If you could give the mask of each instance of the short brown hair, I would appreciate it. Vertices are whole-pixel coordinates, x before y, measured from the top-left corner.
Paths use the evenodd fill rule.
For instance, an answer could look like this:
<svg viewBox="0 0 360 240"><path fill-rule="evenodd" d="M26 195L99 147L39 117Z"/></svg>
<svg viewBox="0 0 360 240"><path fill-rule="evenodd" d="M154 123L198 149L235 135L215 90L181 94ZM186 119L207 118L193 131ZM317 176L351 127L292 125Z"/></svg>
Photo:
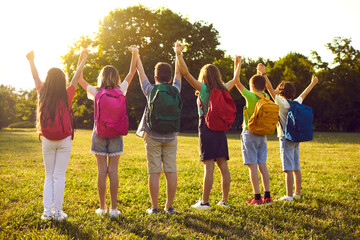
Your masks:
<svg viewBox="0 0 360 240"><path fill-rule="evenodd" d="M160 62L155 65L155 75L157 79L158 82L163 83L167 83L171 80L172 76L172 69L171 65L165 62Z"/></svg>
<svg viewBox="0 0 360 240"><path fill-rule="evenodd" d="M276 90L277 94L286 98L287 99L294 99L295 97L296 91L295 87L293 83L288 81L283 81L277 86Z"/></svg>
<svg viewBox="0 0 360 240"><path fill-rule="evenodd" d="M265 90L266 84L266 79L261 75L254 75L250 80L250 84L252 84L256 90L263 91Z"/></svg>

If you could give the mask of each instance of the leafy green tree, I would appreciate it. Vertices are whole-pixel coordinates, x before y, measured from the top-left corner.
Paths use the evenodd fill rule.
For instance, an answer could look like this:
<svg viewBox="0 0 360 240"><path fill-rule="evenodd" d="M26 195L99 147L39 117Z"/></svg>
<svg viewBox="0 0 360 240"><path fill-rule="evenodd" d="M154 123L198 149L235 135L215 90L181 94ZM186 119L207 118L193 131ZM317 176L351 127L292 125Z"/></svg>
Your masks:
<svg viewBox="0 0 360 240"><path fill-rule="evenodd" d="M190 72L196 76L203 65L214 62L215 59L221 59L224 55L224 51L217 49L219 42L218 32L212 25L201 22L190 23L187 19L165 8L151 10L142 6L135 6L124 9L117 9L109 13L100 24L99 30L94 38L83 37L72 46L67 54L63 58L66 73L70 76L75 70L80 47L88 47L91 51L87 66L84 72L84 77L89 83L94 84L101 67L110 64L118 69L122 79L127 74L132 54L126 50L129 45L136 44L139 48L144 67L150 82L154 83L154 67L158 61L162 61L170 63L174 66L175 55L173 49L174 43L178 40L183 41L186 45L188 53L184 53ZM197 124L196 98L193 89L187 82L183 81L181 96L184 103L181 119L181 130L195 129ZM130 128L136 128L140 120L146 103L136 77L129 88L127 96L130 119ZM75 94L74 103L79 125L91 126L93 107L91 102L86 99L86 94L83 90Z"/></svg>
<svg viewBox="0 0 360 240"><path fill-rule="evenodd" d="M35 122L36 120L37 99L37 93L35 87L33 90L29 91L21 91L18 96L16 104L16 115L17 119L24 121Z"/></svg>
<svg viewBox="0 0 360 240"><path fill-rule="evenodd" d="M327 48L335 55L333 63L334 68L329 68L329 64L321 61L321 59L316 52L313 52L313 56L317 61L316 65L319 70L319 79L321 84L322 84L318 91L318 97L315 107L321 114L319 117L320 121L319 125L326 129L337 131L356 131L360 130L360 124L358 120L360 117L360 97L357 90L360 89L360 51L355 49L351 44L351 39L336 37L332 43L326 44Z"/></svg>
<svg viewBox="0 0 360 240"><path fill-rule="evenodd" d="M6 127L11 123L15 122L16 120L16 113L15 108L17 99L17 95L15 93L15 89L12 87L8 86L0 85L0 100L1 98L0 105L0 129L4 127Z"/></svg>

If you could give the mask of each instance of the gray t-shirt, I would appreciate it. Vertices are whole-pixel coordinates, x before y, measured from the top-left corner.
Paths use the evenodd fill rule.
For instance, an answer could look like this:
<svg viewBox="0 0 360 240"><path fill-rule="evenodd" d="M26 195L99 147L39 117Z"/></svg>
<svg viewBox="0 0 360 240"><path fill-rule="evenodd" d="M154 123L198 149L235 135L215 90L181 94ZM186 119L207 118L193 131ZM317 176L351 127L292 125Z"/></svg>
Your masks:
<svg viewBox="0 0 360 240"><path fill-rule="evenodd" d="M155 141L164 143L166 142L170 142L176 139L178 132L162 133L157 132L149 129L147 125L146 120L147 107L145 107L143 115L137 130L136 135L143 138L145 133L146 133ZM144 80L141 86L141 88L148 102L150 95L150 94L154 87L148 80ZM173 84L179 91L180 93L181 87L181 81L179 80L175 80Z"/></svg>

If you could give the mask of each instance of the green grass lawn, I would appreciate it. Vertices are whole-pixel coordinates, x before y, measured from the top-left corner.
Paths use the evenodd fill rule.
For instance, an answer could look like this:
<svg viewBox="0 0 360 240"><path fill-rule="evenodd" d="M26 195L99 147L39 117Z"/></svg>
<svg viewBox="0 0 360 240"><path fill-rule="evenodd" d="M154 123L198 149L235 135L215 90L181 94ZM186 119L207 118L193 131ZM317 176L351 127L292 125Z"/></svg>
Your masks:
<svg viewBox="0 0 360 240"><path fill-rule="evenodd" d="M90 130L76 130L73 148L66 176L65 198L63 208L69 216L68 221L61 223L45 222L40 219L42 212L42 195L44 180L44 167L41 150L41 144L35 131L22 129L0 131L0 239L191 239L360 239L360 134L344 133L316 133L313 142L300 143L300 160L302 165L303 186L302 193L306 199L294 202L275 202L271 205L261 206L247 206L244 202L253 196L247 168L242 162L239 133L228 134L230 157L229 166L232 180L229 201L231 208L220 208L215 205L221 198L221 180L219 170L214 173L214 185L210 197L211 211L193 210L189 207L201 197L202 189L203 165L198 160L198 139L196 134L181 134L178 138L178 187L174 206L178 215L168 215L162 212L154 216L146 215L145 211L150 205L147 182L146 160L143 141L132 132L124 138L124 154L119 161L119 182L118 207L123 213L119 220L111 221L108 217L101 219L94 212L99 206L96 183L97 170L95 157L89 153L91 134ZM272 196L274 201L285 194L285 184L279 156L279 141L272 135L268 140L268 165ZM162 175L160 194L160 207L165 205L165 181ZM110 199L107 195L108 206Z"/></svg>

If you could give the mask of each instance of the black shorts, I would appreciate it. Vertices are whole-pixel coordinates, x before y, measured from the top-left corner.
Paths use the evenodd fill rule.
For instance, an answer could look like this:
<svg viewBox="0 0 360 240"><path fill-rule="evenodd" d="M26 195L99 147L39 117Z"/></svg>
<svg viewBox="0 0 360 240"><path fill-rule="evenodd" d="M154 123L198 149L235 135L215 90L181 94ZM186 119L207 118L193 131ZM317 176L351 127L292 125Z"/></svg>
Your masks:
<svg viewBox="0 0 360 240"><path fill-rule="evenodd" d="M208 128L205 123L205 118L200 116L199 121L198 131L199 137L199 149L200 161L208 160L213 159L216 161L217 158L224 158L229 161L229 156L228 149L226 133L223 131L213 131Z"/></svg>

